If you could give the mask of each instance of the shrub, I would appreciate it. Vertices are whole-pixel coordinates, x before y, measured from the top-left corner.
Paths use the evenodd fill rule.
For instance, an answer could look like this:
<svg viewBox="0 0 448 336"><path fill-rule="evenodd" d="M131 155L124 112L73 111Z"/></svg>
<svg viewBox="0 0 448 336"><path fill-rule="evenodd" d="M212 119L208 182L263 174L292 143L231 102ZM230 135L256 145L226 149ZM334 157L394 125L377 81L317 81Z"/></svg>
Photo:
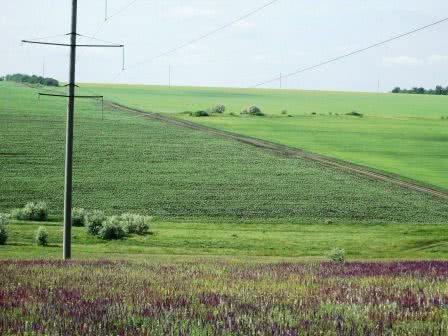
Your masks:
<svg viewBox="0 0 448 336"><path fill-rule="evenodd" d="M84 221L85 219L85 226L87 229L88 233L92 234L93 235L97 235L101 229L106 218L105 213L99 210L92 210L94 211L89 211L85 216Z"/></svg>
<svg viewBox="0 0 448 336"><path fill-rule="evenodd" d="M36 241L37 245L42 246L47 246L48 244L48 233L46 229L45 228L41 226L42 227L39 227L36 233Z"/></svg>
<svg viewBox="0 0 448 336"><path fill-rule="evenodd" d="M85 219L88 213L88 211L82 208L73 208L72 211L72 225L78 227L86 226L85 225L86 220Z"/></svg>
<svg viewBox="0 0 448 336"><path fill-rule="evenodd" d="M287 114L287 110L285 109L281 111L282 116L283 115L286 115Z"/></svg>
<svg viewBox="0 0 448 336"><path fill-rule="evenodd" d="M9 223L10 215L8 214L0 213L0 225L7 225Z"/></svg>
<svg viewBox="0 0 448 336"><path fill-rule="evenodd" d="M345 260L345 250L343 249L338 248L334 248L329 252L328 256L327 256L330 261L335 262L343 263Z"/></svg>
<svg viewBox="0 0 448 336"><path fill-rule="evenodd" d="M233 112L230 113L231 116L235 116L236 114Z"/></svg>
<svg viewBox="0 0 448 336"><path fill-rule="evenodd" d="M247 114L257 116L264 116L264 114L259 107L255 106L250 106L242 111L241 114Z"/></svg>
<svg viewBox="0 0 448 336"><path fill-rule="evenodd" d="M148 233L149 229L149 223L152 219L151 217L130 213L125 213L120 216L120 219L122 226L126 232L126 233L131 234L133 233L142 235Z"/></svg>
<svg viewBox="0 0 448 336"><path fill-rule="evenodd" d="M315 112L310 113L313 115L314 115L318 114Z"/></svg>
<svg viewBox="0 0 448 336"><path fill-rule="evenodd" d="M126 233L121 222L119 217L117 216L110 216L112 217L107 217L98 233L98 237L105 240L118 240L124 238L126 235Z"/></svg>
<svg viewBox="0 0 448 336"><path fill-rule="evenodd" d="M212 113L221 113L221 114L225 112L226 109L224 105L217 105L209 109L209 112Z"/></svg>
<svg viewBox="0 0 448 336"><path fill-rule="evenodd" d="M59 82L55 79L51 78L44 78L42 83L40 84L47 86L53 86L57 87L59 86Z"/></svg>
<svg viewBox="0 0 448 336"><path fill-rule="evenodd" d="M12 214L16 219L21 220L25 220L44 221L48 219L48 210L47 206L45 202L39 202L35 203L33 202L29 202L22 208L13 210Z"/></svg>
<svg viewBox="0 0 448 336"><path fill-rule="evenodd" d="M202 111L203 110L199 111L196 111L192 113L192 116L195 117L204 117L209 116L209 113L206 111Z"/></svg>
<svg viewBox="0 0 448 336"><path fill-rule="evenodd" d="M356 111L353 111L346 114L346 115L350 116L363 117L363 114L360 113Z"/></svg>
<svg viewBox="0 0 448 336"><path fill-rule="evenodd" d="M8 233L6 223L4 224L0 224L0 245L5 245L8 239Z"/></svg>

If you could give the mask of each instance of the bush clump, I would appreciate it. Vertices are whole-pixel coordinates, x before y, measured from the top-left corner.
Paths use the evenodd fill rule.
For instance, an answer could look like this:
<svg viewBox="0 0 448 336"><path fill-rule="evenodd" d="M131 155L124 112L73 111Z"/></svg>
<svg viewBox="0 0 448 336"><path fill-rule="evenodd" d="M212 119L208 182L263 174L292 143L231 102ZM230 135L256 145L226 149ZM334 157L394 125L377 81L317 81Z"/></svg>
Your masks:
<svg viewBox="0 0 448 336"><path fill-rule="evenodd" d="M84 218L85 224L84 224L88 232L92 235L98 235L98 234L102 227L106 219L106 217L103 211L98 210L88 211Z"/></svg>
<svg viewBox="0 0 448 336"><path fill-rule="evenodd" d="M103 211L95 210L93 211L86 211L84 218L85 222L85 226L89 234L105 240L116 240L121 239L130 234L136 234L143 235L149 233L149 224L152 219L152 217L131 213L125 213L119 216L106 216Z"/></svg>
<svg viewBox="0 0 448 336"><path fill-rule="evenodd" d="M329 260L330 261L334 262L343 263L345 260L345 250L340 248L333 248L328 254L327 256Z"/></svg>
<svg viewBox="0 0 448 336"><path fill-rule="evenodd" d="M13 210L12 214L15 219L22 220L45 221L48 219L48 208L45 202L30 202L25 205L25 207Z"/></svg>
<svg viewBox="0 0 448 336"><path fill-rule="evenodd" d="M217 105L212 107L209 110L210 113L219 113L221 114L225 112L226 108L224 105L220 104Z"/></svg>
<svg viewBox="0 0 448 336"><path fill-rule="evenodd" d="M39 227L36 233L36 242L38 246L47 246L48 244L48 233L47 231L43 226Z"/></svg>
<svg viewBox="0 0 448 336"><path fill-rule="evenodd" d="M353 111L346 114L346 115L350 116L363 117L363 114L356 111Z"/></svg>
<svg viewBox="0 0 448 336"><path fill-rule="evenodd" d="M199 110L201 111L196 111L191 114L194 117L205 117L209 116L209 113L207 111Z"/></svg>
<svg viewBox="0 0 448 336"><path fill-rule="evenodd" d="M0 213L0 225L5 225L9 224L10 216L9 214Z"/></svg>
<svg viewBox="0 0 448 336"><path fill-rule="evenodd" d="M8 239L8 234L7 225L9 222L9 218L10 218L9 214L4 214L0 213L0 245L5 245Z"/></svg>
<svg viewBox="0 0 448 336"><path fill-rule="evenodd" d="M8 239L8 229L5 224L0 224L0 245L5 245Z"/></svg>
<svg viewBox="0 0 448 336"><path fill-rule="evenodd" d="M144 216L137 214L129 213L125 213L120 216L120 221L124 229L127 234L136 234L143 235L149 233L149 222L153 219L148 216Z"/></svg>
<svg viewBox="0 0 448 336"><path fill-rule="evenodd" d="M249 107L244 109L241 113L242 114L246 114L256 116L264 116L264 114L259 107L253 105Z"/></svg>
<svg viewBox="0 0 448 336"><path fill-rule="evenodd" d="M8 239L8 233L7 226L4 224L0 224L0 245L5 245Z"/></svg>
<svg viewBox="0 0 448 336"><path fill-rule="evenodd" d="M126 233L123 227L123 225L120 219L120 217L116 216L110 216L112 217L107 217L97 235L100 239L107 240L116 240L123 239L126 235Z"/></svg>
<svg viewBox="0 0 448 336"><path fill-rule="evenodd" d="M282 110L281 113L282 115L286 115L288 113L286 109Z"/></svg>
<svg viewBox="0 0 448 336"><path fill-rule="evenodd" d="M81 227L85 226L86 220L85 220L88 213L88 211L82 208L73 208L72 211L72 225L77 227Z"/></svg>

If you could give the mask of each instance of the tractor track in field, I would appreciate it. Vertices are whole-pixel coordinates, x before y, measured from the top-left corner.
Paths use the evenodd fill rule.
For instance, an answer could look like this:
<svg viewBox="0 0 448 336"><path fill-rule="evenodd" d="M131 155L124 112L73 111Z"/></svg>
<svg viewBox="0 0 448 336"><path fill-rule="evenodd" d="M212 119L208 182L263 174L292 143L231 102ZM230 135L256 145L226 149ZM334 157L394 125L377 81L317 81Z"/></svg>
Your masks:
<svg viewBox="0 0 448 336"><path fill-rule="evenodd" d="M282 156L291 157L298 157L322 164L323 165L369 178L373 180L378 180L386 182L415 191L428 194L432 196L448 200L448 193L441 190L439 190L410 181L406 181L396 177L372 170L366 167L357 165L349 162L335 159L296 148L263 140L240 134L208 127L188 121L152 112L148 112L138 109L125 106L118 103L110 102L105 101L105 105L131 114L144 116L150 119L155 120L177 126L207 133L213 135L251 145L274 153Z"/></svg>

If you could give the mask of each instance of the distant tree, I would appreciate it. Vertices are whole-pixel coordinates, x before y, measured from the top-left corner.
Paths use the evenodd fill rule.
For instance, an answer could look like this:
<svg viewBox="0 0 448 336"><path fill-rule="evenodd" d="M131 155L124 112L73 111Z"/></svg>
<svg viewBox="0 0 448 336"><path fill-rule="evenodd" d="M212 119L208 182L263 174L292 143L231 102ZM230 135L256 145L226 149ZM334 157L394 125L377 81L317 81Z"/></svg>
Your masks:
<svg viewBox="0 0 448 336"><path fill-rule="evenodd" d="M401 92L401 88L399 87L395 87L392 91L392 93L400 93Z"/></svg>
<svg viewBox="0 0 448 336"><path fill-rule="evenodd" d="M420 94L425 94L426 91L425 90L423 87L421 87L417 89L417 93Z"/></svg>
<svg viewBox="0 0 448 336"><path fill-rule="evenodd" d="M444 90L442 86L438 85L437 85L435 89L434 94L438 95L442 95Z"/></svg>
<svg viewBox="0 0 448 336"><path fill-rule="evenodd" d="M8 81L12 81L20 83L29 83L34 85L38 84L48 86L59 86L59 82L55 79L51 78L44 78L40 76L33 75L31 76L24 74L14 74L12 75L6 75L5 79Z"/></svg>

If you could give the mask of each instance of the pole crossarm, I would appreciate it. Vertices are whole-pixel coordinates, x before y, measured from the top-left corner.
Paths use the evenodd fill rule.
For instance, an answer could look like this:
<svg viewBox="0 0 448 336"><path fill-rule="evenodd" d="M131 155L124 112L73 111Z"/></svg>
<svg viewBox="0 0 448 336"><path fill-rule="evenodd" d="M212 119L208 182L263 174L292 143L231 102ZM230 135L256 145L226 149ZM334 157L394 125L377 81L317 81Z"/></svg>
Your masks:
<svg viewBox="0 0 448 336"><path fill-rule="evenodd" d="M77 98L90 99L88 98L95 99L104 99L104 96L85 95L76 95L72 96L68 95L58 94L38 93L39 96L45 96L58 97L71 98L69 97Z"/></svg>
<svg viewBox="0 0 448 336"><path fill-rule="evenodd" d="M124 45L120 44L77 44L76 47L90 47L109 48L124 48ZM71 44L61 43L43 42L27 40L23 40L21 41L22 43L35 44L46 45L57 46L72 47L72 45Z"/></svg>

